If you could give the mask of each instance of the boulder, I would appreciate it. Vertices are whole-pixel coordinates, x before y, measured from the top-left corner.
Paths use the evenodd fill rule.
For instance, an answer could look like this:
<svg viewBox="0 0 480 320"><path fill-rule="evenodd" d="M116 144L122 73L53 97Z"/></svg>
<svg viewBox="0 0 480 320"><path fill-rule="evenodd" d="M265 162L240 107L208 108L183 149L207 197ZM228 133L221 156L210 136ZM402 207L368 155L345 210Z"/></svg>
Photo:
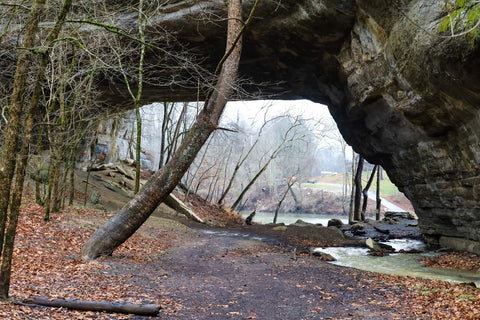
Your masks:
<svg viewBox="0 0 480 320"><path fill-rule="evenodd" d="M345 223L341 222L343 221L337 218L333 218L335 219L330 219L327 224L328 227L335 227L340 228Z"/></svg>
<svg viewBox="0 0 480 320"><path fill-rule="evenodd" d="M412 220L416 218L409 212L395 212L389 211L384 213L384 220L393 220L398 221L404 219L408 219Z"/></svg>
<svg viewBox="0 0 480 320"><path fill-rule="evenodd" d="M383 252L383 251L379 244L370 238L367 238L365 242L367 249L368 247L371 251L378 252Z"/></svg>
<svg viewBox="0 0 480 320"><path fill-rule="evenodd" d="M314 224L306 222L301 219L299 219L293 224L296 226L313 226Z"/></svg>
<svg viewBox="0 0 480 320"><path fill-rule="evenodd" d="M360 222L353 224L350 229L351 233L356 236L360 236L365 234L366 232L365 228L366 230L367 224L365 223Z"/></svg>
<svg viewBox="0 0 480 320"><path fill-rule="evenodd" d="M316 250L312 252L312 255L319 257L321 260L326 261L336 261L336 259L334 257L327 253L325 253L321 251Z"/></svg>

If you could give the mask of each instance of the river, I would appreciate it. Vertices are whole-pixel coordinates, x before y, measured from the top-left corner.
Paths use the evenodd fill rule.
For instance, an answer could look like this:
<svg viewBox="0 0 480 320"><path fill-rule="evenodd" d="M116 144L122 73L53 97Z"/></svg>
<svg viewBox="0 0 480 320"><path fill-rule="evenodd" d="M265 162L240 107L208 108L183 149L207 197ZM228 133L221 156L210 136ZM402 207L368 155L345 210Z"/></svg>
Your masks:
<svg viewBox="0 0 480 320"><path fill-rule="evenodd" d="M419 262L421 258L439 254L434 252L428 252L416 254L393 254L383 257L376 257L368 255L366 248L350 247L329 247L313 249L330 254L338 260L331 263L343 266L369 271L387 274L418 277L456 282L474 282L480 288L480 272L443 269L422 267L424 266ZM277 220L278 223L293 224L299 219L314 224L320 223L325 227L331 218L340 218L344 223L348 223L348 218L328 215L293 213L279 213ZM425 250L425 245L422 241L407 239L397 239L384 242L394 247L397 251L402 249L407 250L414 249ZM253 219L254 222L265 224L273 222L274 213L264 212L258 212ZM248 216L248 212L242 213L244 217Z"/></svg>
<svg viewBox="0 0 480 320"><path fill-rule="evenodd" d="M420 262L421 258L439 254L434 252L427 252L416 254L392 254L382 257L376 257L368 255L366 248L339 247L335 248L331 247L325 248L316 248L315 251L326 252L338 260L331 263L343 266L352 267L357 269L387 274L406 276L411 276L424 278L457 282L473 282L480 288L480 272L444 269L424 267ZM392 246L397 250L403 249L405 250L414 249L425 250L425 245L422 241L407 239L398 239L382 242Z"/></svg>
<svg viewBox="0 0 480 320"><path fill-rule="evenodd" d="M306 222L314 224L321 224L326 227L329 219L336 218L342 220L343 223L348 223L348 217L344 216L336 216L321 214L290 213L279 213L277 219L277 223L283 223L287 225L295 223L299 219L300 219ZM272 212L257 212L253 219L253 222L264 224L273 223L274 213ZM242 212L242 216L245 218L252 212Z"/></svg>

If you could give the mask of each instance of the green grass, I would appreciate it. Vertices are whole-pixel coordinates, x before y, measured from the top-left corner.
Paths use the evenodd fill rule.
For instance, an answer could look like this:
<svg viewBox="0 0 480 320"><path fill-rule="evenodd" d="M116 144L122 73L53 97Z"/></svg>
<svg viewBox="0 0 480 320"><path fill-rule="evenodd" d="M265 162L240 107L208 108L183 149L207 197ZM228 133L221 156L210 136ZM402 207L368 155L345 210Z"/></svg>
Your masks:
<svg viewBox="0 0 480 320"><path fill-rule="evenodd" d="M312 188L333 189L334 187L326 185L322 185L322 182L327 183L344 184L344 174L338 173L340 174L335 174L327 175L320 177L316 178L317 183L313 184L307 184L307 186ZM383 180L380 181L380 190L382 196L392 196L400 194L400 192L396 186L391 182L387 174L384 171L383 176ZM371 173L371 171L364 171L362 174L362 185L364 188L367 183ZM370 188L371 191L376 191L376 176ZM351 177L349 177L348 182L350 185L351 181Z"/></svg>

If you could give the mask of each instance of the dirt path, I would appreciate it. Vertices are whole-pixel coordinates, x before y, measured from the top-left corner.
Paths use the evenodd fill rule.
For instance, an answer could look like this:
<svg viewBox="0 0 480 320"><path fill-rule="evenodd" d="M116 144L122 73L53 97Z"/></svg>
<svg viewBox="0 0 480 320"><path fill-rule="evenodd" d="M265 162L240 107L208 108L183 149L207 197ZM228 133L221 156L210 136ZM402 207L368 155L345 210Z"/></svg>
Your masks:
<svg viewBox="0 0 480 320"><path fill-rule="evenodd" d="M243 234L198 232L196 236L172 248L170 252L144 268L141 275L136 274L131 279L131 285L140 286L147 291L157 291L163 299L175 301L175 307L166 306L161 312L158 318L165 319L297 319L401 319L396 310L380 306L376 302L382 300L385 293L370 286L363 281L365 273L332 265L311 256L301 255L295 260L292 252L284 252L274 245L274 239L250 239ZM130 319L143 319L143 317L134 317ZM114 267L110 272L116 272Z"/></svg>

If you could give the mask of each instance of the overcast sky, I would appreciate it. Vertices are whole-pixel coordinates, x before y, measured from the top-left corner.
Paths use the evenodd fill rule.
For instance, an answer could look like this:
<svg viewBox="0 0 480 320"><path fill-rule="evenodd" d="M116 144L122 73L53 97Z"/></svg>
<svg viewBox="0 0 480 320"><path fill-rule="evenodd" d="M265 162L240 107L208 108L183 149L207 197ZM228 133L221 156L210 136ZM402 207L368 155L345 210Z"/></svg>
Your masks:
<svg viewBox="0 0 480 320"><path fill-rule="evenodd" d="M258 121L263 121L264 113L267 110L269 118L288 112L294 116L301 115L304 119L325 120L330 121L331 116L328 110L327 106L309 101L310 100L259 100L257 101L250 101L228 102L222 118L222 123L235 122L238 116L240 120L250 123L256 119Z"/></svg>

